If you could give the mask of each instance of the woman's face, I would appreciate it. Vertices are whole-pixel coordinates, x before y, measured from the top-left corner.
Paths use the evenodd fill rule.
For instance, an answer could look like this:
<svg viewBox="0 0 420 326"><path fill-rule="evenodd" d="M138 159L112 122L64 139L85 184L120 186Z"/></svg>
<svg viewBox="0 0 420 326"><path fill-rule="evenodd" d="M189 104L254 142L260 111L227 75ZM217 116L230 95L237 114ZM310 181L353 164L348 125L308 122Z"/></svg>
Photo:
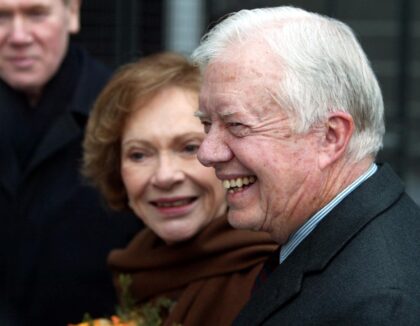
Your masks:
<svg viewBox="0 0 420 326"><path fill-rule="evenodd" d="M153 230L159 237L169 244L191 238L206 226L213 218L221 215L226 210L225 192L221 183L216 177L213 169L202 166L196 158L197 150L204 137L203 129L199 120L193 116L198 106L198 96L195 92L176 87L168 87L160 92L149 102L141 107L135 104L135 111L128 117L122 134L121 151L121 174L128 196L130 206L149 228Z"/></svg>

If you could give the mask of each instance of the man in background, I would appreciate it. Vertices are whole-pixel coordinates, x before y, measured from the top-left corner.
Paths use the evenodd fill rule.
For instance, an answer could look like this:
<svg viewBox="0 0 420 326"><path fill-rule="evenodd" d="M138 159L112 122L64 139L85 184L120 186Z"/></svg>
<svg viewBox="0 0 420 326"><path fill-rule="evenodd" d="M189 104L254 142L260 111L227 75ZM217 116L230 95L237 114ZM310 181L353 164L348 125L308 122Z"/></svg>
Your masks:
<svg viewBox="0 0 420 326"><path fill-rule="evenodd" d="M81 320L85 312L98 316L112 313L116 304L111 278L106 266L106 256L112 248L124 246L138 229L137 219L128 215L113 216L104 209L96 192L85 184L79 173L82 141L85 125L91 105L111 73L87 54L84 50L69 44L69 35L79 31L80 0L0 0L0 283L0 325L63 325Z"/></svg>
<svg viewBox="0 0 420 326"><path fill-rule="evenodd" d="M204 78L200 98L199 116L207 133L198 152L198 158L204 165L213 167L227 189L228 219L234 227L268 232L281 247L273 266L266 265L251 299L239 315L234 325L418 325L420 318L420 236L420 210L406 193L400 180L388 165L374 162L385 132L382 94L369 62L350 28L339 21L292 7L277 7L241 11L225 19L211 30L193 56L203 70Z"/></svg>

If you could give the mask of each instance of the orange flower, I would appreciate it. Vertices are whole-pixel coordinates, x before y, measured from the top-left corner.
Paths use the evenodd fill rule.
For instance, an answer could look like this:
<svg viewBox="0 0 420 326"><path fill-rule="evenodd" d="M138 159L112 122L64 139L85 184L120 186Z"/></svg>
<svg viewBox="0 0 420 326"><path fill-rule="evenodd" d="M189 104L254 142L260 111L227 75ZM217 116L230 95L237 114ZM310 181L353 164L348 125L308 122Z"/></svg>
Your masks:
<svg viewBox="0 0 420 326"><path fill-rule="evenodd" d="M125 322L121 321L121 319L117 316L112 316L111 318L113 326L137 326L137 323L134 321L129 321Z"/></svg>
<svg viewBox="0 0 420 326"><path fill-rule="evenodd" d="M96 319L91 322L84 322L77 324L68 324L68 326L91 326L93 322L93 326L114 326L114 325L111 321L107 319L102 319L102 318L100 319Z"/></svg>

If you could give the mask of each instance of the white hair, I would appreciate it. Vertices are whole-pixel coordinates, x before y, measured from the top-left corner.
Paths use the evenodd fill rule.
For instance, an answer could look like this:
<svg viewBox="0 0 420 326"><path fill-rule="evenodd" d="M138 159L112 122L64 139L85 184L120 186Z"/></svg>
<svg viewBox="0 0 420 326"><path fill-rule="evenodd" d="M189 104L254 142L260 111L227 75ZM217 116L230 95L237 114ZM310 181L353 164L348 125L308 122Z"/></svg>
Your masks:
<svg viewBox="0 0 420 326"><path fill-rule="evenodd" d="M350 113L355 123L355 131L350 141L347 151L348 157L356 161L368 156L375 156L382 146L382 141L385 130L383 115L383 101L380 88L367 58L351 29L345 24L334 19L293 7L281 7L247 10L242 10L226 18L203 37L201 44L191 56L203 71L212 60L223 57L224 51L231 45L246 42L256 37L266 43L279 64L279 81L272 91L277 103L291 115L295 132L305 133L315 124L326 120L329 113L338 111Z"/></svg>

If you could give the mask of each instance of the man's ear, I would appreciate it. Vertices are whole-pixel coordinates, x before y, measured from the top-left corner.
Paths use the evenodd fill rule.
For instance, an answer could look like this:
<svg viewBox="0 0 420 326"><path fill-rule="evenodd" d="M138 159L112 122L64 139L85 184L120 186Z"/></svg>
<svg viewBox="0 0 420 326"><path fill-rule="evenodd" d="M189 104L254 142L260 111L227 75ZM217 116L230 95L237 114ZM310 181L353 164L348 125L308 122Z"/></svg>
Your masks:
<svg viewBox="0 0 420 326"><path fill-rule="evenodd" d="M348 145L354 131L354 120L350 114L343 112L335 112L330 114L327 120L321 143L319 159L319 165L320 169L323 169L334 163L345 155Z"/></svg>
<svg viewBox="0 0 420 326"><path fill-rule="evenodd" d="M67 3L68 9L67 7L69 17L68 24L68 30L70 34L75 34L79 32L80 28L80 14L81 0L70 0L68 4Z"/></svg>

